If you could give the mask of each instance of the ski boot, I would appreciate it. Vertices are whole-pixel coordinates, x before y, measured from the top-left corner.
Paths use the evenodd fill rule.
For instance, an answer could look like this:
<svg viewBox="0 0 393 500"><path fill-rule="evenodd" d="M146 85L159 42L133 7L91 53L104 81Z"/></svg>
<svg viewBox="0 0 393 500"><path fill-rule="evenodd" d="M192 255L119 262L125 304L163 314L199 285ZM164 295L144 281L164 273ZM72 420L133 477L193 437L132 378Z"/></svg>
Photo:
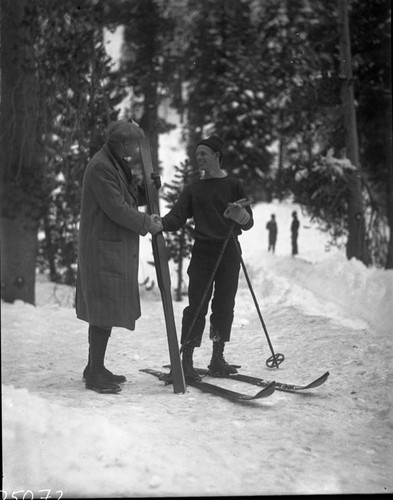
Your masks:
<svg viewBox="0 0 393 500"><path fill-rule="evenodd" d="M186 344L183 350L182 363L185 381L191 383L200 382L202 379L195 369L193 365L193 353L195 346L189 345L191 344Z"/></svg>
<svg viewBox="0 0 393 500"><path fill-rule="evenodd" d="M101 370L101 372L108 382L113 382L111 383L119 384L123 383L127 381L126 377L123 375L118 375L114 374L105 367ZM83 380L86 380L87 377L90 369L89 363L85 368L83 372Z"/></svg>
<svg viewBox="0 0 393 500"><path fill-rule="evenodd" d="M118 384L108 381L107 377L101 372L95 373L88 371L86 374L85 385L86 389L89 389L102 394L116 394L120 392L122 388Z"/></svg>
<svg viewBox="0 0 393 500"><path fill-rule="evenodd" d="M231 365L227 363L223 355L225 344L223 341L213 341L213 351L211 360L208 366L209 372L208 374L214 377L225 377L228 375L237 373L236 365Z"/></svg>

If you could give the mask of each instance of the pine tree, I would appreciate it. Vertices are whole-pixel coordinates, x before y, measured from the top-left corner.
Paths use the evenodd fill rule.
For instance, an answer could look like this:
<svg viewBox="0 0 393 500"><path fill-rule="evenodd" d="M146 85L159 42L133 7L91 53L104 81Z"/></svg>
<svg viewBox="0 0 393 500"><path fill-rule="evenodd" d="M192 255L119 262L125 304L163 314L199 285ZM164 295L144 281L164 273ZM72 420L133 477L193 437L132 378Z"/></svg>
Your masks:
<svg viewBox="0 0 393 500"><path fill-rule="evenodd" d="M77 225L79 212L80 186L83 170L89 158L102 144L105 127L117 114L114 105L118 103L119 91L112 86L108 59L103 44L103 3L92 0L54 2L50 0L41 0L34 2L7 0L1 3L1 42L2 78L0 124L1 192L2 298L10 302L18 299L35 304L35 281L38 249L40 249L40 262L45 269L49 265L52 279L58 279L59 265L65 272L62 280L72 284L76 263ZM36 241L41 224L45 238Z"/></svg>
<svg viewBox="0 0 393 500"><path fill-rule="evenodd" d="M51 281L75 285L81 185L84 170L89 160L103 144L105 130L109 122L117 118L116 107L126 95L116 74L111 72L110 60L105 51L103 29L105 16L102 3L84 0L76 4L70 1L59 3L53 12L50 0L40 0L41 5L39 38L37 42L38 73L42 91L42 111L45 123L46 177L50 186L50 192L46 210L41 222L40 231L45 237L39 240L38 266L45 272L49 266ZM51 15L52 22L47 22L48 8Z"/></svg>
<svg viewBox="0 0 393 500"><path fill-rule="evenodd" d="M192 221L188 221L179 231L172 233L166 233L166 241L168 256L168 260L173 260L176 265L177 279L177 285L175 291L175 300L182 301L183 269L183 264L185 259L190 255L193 239L193 230L194 226ZM167 202L167 206L170 210L174 206L186 184L196 177L197 173L191 164L188 159L175 168L175 174L172 183L164 185L162 198Z"/></svg>

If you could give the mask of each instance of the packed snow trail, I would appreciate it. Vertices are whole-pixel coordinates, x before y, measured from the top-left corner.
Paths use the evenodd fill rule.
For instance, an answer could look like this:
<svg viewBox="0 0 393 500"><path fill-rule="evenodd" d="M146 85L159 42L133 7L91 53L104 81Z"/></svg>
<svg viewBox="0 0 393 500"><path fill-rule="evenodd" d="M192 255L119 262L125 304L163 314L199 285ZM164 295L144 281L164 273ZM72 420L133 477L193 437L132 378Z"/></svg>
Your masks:
<svg viewBox="0 0 393 500"><path fill-rule="evenodd" d="M82 373L87 357L87 325L76 319L72 306L73 290L39 280L37 287L38 307L18 302L13 305L2 303L3 489L10 494L16 490L39 490L63 491L65 497L178 496L356 493L380 493L393 492L392 344L391 325L392 272L367 269L355 262L345 262L339 253L312 256L318 237L310 231L308 254L306 231L299 235L300 257L295 259L287 255L282 221L276 256L266 253L264 223L274 209L279 222L292 207L262 206L255 209L257 221L253 244L242 235L243 255L275 350L285 354L285 360L279 369L268 369L264 364L270 353L244 277L240 279L232 338L226 350L227 361L241 365L244 373L284 382L305 383L328 370L331 376L323 386L303 394L290 394L277 391L268 399L242 405L191 389L184 395L174 395L173 388L138 370L149 367L160 369L169 362L164 318L157 286L148 291L141 287L142 313L135 332L115 328L108 347L107 367L127 376L128 381L119 395L100 395L83 387ZM206 368L211 356L211 343L206 332L203 343L196 353L195 364ZM251 385L220 379L222 386L235 390L256 392ZM185 302L174 302L176 322L179 326ZM375 300L366 307L371 296Z"/></svg>

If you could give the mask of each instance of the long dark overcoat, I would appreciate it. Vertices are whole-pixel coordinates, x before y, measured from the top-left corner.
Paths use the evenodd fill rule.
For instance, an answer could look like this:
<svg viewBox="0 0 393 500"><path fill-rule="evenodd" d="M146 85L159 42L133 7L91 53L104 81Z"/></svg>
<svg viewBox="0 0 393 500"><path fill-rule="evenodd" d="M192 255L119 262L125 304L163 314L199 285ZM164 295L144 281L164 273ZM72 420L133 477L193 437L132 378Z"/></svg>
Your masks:
<svg viewBox="0 0 393 500"><path fill-rule="evenodd" d="M134 330L136 320L141 316L138 282L139 236L146 235L150 226L150 217L138 210L138 189L128 183L123 171L106 144L94 156L89 163L84 174L81 205L81 216L79 233L78 266L76 301L76 313L78 318L96 326L116 326Z"/></svg>

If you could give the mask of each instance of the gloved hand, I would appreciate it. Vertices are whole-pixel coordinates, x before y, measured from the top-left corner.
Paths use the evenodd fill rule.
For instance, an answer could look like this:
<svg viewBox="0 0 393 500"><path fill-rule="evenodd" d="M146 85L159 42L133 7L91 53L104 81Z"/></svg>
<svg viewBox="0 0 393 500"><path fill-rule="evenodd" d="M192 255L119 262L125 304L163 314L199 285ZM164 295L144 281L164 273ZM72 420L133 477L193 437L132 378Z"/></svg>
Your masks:
<svg viewBox="0 0 393 500"><path fill-rule="evenodd" d="M154 235L162 231L163 227L160 216L156 214L151 214L153 215L150 215L151 226L149 230L149 233L153 235Z"/></svg>
<svg viewBox="0 0 393 500"><path fill-rule="evenodd" d="M242 207L242 204L248 200L244 198L233 203L229 203L227 208L224 213L224 217L232 219L240 225L244 225L250 220L250 215L245 208Z"/></svg>
<svg viewBox="0 0 393 500"><path fill-rule="evenodd" d="M152 179L157 190L158 190L161 188L162 182L161 184L161 179L159 174L155 172L154 171L151 175L151 179Z"/></svg>

